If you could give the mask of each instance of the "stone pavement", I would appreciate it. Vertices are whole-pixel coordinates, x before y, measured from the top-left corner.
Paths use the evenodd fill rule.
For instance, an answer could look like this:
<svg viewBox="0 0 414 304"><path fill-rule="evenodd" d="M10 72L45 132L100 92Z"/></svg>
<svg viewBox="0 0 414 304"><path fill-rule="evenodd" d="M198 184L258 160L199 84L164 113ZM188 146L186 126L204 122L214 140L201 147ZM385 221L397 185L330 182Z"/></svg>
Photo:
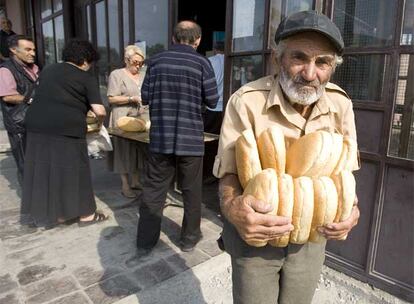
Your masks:
<svg viewBox="0 0 414 304"><path fill-rule="evenodd" d="M41 230L19 224L20 191L17 185L14 162L10 154L0 153L0 304L26 303L31 304L103 304L116 303L120 304L143 303L232 303L231 290L231 269L229 256L219 250L216 244L221 228L221 223L218 211L217 184L213 183L204 187L204 198L202 226L204 237L195 250L190 253L182 253L177 246L183 209L172 204L180 201L180 197L172 192L167 201L171 204L165 209L160 242L149 256L137 260L135 253L135 243L137 220L137 202L125 199L120 193L119 177L105 170L105 160L92 160L93 180L98 208L111 215L111 219L103 223L82 228L74 224L67 226L63 225L50 230ZM396 298L368 286L325 267L313 303L405 303Z"/></svg>

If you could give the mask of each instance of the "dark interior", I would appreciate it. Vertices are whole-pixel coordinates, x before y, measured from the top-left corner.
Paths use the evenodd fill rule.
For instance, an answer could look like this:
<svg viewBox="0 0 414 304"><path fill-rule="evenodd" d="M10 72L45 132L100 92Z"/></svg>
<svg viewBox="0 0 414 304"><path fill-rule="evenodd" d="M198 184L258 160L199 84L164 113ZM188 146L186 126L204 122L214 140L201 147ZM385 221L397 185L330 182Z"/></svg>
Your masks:
<svg viewBox="0 0 414 304"><path fill-rule="evenodd" d="M213 46L213 31L225 31L225 23L226 1L222 0L196 1L192 0L178 0L178 21L185 20L192 20L198 23L202 29L202 38L201 43L197 51L205 56L206 51L211 51Z"/></svg>

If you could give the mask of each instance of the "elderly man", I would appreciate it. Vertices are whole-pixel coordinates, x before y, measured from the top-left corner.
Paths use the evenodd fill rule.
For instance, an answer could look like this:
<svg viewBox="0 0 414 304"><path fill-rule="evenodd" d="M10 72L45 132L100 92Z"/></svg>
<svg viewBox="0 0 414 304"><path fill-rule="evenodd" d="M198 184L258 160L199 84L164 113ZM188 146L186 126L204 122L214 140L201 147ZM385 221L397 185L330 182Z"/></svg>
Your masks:
<svg viewBox="0 0 414 304"><path fill-rule="evenodd" d="M200 228L201 217L203 157L204 151L203 126L201 110L203 104L212 108L216 106L219 97L213 70L207 59L195 51L201 40L201 28L193 21L181 21L175 26L173 38L174 43L169 50L159 53L150 59L141 91L143 105L149 104L151 122L148 164L141 202L137 238L137 255L141 256L149 253L156 244L160 236L162 212L165 203L167 192L177 170L183 196L184 208L180 242L181 251L192 251L202 236Z"/></svg>
<svg viewBox="0 0 414 304"><path fill-rule="evenodd" d="M234 93L227 106L214 169L214 173L220 180L220 195L222 212L225 217L223 235L225 249L231 256L232 262L233 298L235 303L256 303L260 304L277 303L283 304L290 303L298 304L311 302L319 277L324 260L325 243L307 243L303 245L290 244L283 249L269 246L258 248L247 245L245 241L256 239L268 240L287 233L293 229L290 219L266 214L272 207L249 196L243 196L237 176L234 145L237 139L245 129L253 129L256 135L273 125L280 126L288 142L314 131L321 130L335 131L356 139L356 134L352 104L346 93L339 87L329 82L336 66L342 60L338 55L342 52L344 44L338 28L325 16L312 11L307 11L294 14L282 21L276 33L277 55L280 71L278 75L265 77L244 86ZM357 222L360 215L356 203L348 220L319 228L319 232L328 239L339 239L350 231ZM358 163L353 168L358 169Z"/></svg>
<svg viewBox="0 0 414 304"><path fill-rule="evenodd" d="M35 58L35 46L31 38L23 35L15 35L9 38L9 47L11 54L10 60L3 62L0 66L0 100L3 116L4 125L8 134L12 152L16 162L18 171L18 179L21 185L23 175L26 131L24 125L25 114L28 106L31 102L34 89L38 76L38 67L34 64Z"/></svg>

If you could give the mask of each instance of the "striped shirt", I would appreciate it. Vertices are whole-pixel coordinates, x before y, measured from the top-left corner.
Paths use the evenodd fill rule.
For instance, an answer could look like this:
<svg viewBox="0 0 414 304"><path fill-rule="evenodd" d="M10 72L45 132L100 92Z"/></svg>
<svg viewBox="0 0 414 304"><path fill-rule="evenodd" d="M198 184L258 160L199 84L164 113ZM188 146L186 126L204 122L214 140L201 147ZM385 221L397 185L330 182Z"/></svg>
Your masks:
<svg viewBox="0 0 414 304"><path fill-rule="evenodd" d="M204 156L203 122L202 115L202 103L211 108L215 107L219 98L215 77L211 64L205 57L199 54L190 46L182 44L175 44L168 50L158 54L150 59L141 91L142 103L149 106L151 123L149 148L151 152L184 156Z"/></svg>

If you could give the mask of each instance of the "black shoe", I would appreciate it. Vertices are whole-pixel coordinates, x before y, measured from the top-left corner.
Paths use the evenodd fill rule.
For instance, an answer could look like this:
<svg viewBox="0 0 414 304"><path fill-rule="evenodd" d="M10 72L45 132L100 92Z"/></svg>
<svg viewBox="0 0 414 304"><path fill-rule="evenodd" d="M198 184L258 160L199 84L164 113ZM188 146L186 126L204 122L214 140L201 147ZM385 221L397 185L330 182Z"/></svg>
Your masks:
<svg viewBox="0 0 414 304"><path fill-rule="evenodd" d="M180 240L180 247L181 251L185 252L189 252L193 251L195 247L202 238L204 236L200 235L198 239L195 241L186 241Z"/></svg>

